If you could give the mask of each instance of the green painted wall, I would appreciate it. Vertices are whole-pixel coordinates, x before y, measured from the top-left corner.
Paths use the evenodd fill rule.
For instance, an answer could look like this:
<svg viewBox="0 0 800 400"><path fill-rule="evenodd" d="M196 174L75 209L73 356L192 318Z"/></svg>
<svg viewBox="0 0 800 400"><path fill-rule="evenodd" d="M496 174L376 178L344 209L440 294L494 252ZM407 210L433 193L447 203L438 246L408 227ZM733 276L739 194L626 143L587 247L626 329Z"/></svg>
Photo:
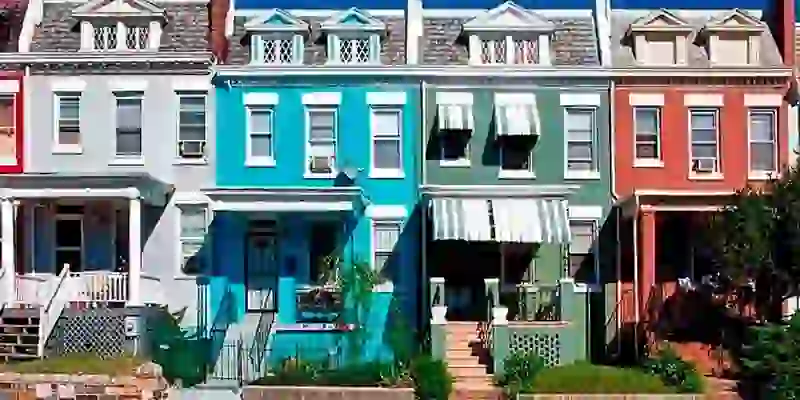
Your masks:
<svg viewBox="0 0 800 400"><path fill-rule="evenodd" d="M568 91L561 88L540 87L521 89L518 85L513 87L451 88L427 88L424 136L425 156L423 183L443 185L552 185L562 184L581 185L580 189L569 198L571 204L610 206L610 143L608 112L608 88L601 87L572 88ZM495 92L535 93L540 116L542 132L534 148L534 163L535 179L498 179L499 159L492 131ZM602 101L597 113L597 150L600 179L566 181L564 177L565 149L563 108L560 103L561 93L600 93ZM467 167L441 166L438 157L438 142L434 133L437 115L436 95L437 91L473 92L473 109L475 129L470 140L471 166Z"/></svg>

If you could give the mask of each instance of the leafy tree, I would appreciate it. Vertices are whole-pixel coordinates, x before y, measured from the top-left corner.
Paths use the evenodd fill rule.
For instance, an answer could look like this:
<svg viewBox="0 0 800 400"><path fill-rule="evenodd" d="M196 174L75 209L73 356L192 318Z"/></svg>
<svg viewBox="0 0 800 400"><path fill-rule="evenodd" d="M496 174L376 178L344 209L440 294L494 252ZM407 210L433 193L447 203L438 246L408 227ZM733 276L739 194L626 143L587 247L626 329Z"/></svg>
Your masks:
<svg viewBox="0 0 800 400"><path fill-rule="evenodd" d="M772 324L750 329L748 339L743 348L740 358L743 376L756 383L767 391L759 397L780 400L800 399L800 316L795 316L790 320L788 325Z"/></svg>
<svg viewBox="0 0 800 400"><path fill-rule="evenodd" d="M748 187L736 193L730 205L713 216L709 237L711 246L715 252L721 286L726 295L744 296L746 291L754 289L754 298L756 310L759 316L771 321L778 321L782 318L781 307L784 300L797 293L800 280L800 170L792 168L784 171L779 178L772 180L762 187Z"/></svg>

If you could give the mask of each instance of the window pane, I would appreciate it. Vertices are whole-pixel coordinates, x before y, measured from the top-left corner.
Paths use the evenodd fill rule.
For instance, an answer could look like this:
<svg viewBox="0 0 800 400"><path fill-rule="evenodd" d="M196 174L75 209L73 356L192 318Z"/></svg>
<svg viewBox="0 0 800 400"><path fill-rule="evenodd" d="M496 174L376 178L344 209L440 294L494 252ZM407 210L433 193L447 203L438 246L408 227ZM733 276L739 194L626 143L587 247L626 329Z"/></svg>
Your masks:
<svg viewBox="0 0 800 400"><path fill-rule="evenodd" d="M400 117L400 113L396 111L375 111L373 115L374 129L374 134L385 135L400 135L400 128L401 124Z"/></svg>
<svg viewBox="0 0 800 400"><path fill-rule="evenodd" d="M378 169L401 169L400 141L396 139L380 139L375 140L374 157L374 167Z"/></svg>
<svg viewBox="0 0 800 400"><path fill-rule="evenodd" d="M716 150L716 145L712 144L692 144L692 158L716 158L717 155Z"/></svg>
<svg viewBox="0 0 800 400"><path fill-rule="evenodd" d="M659 131L658 120L658 110L654 108L635 108L635 123L637 133L655 133Z"/></svg>
<svg viewBox="0 0 800 400"><path fill-rule="evenodd" d="M75 97L61 97L59 103L59 115L60 119L79 119L79 98Z"/></svg>
<svg viewBox="0 0 800 400"><path fill-rule="evenodd" d="M400 236L400 226L397 224L376 224L374 234L374 245L376 251L382 251L391 252Z"/></svg>
<svg viewBox="0 0 800 400"><path fill-rule="evenodd" d="M774 115L771 113L753 113L750 118L751 140L754 141L774 141Z"/></svg>
<svg viewBox="0 0 800 400"><path fill-rule="evenodd" d="M82 242L82 221L79 219L69 219L71 220L58 219L55 224L56 244L55 242L56 247L80 247Z"/></svg>
<svg viewBox="0 0 800 400"><path fill-rule="evenodd" d="M468 150L469 136L465 134L456 133L440 134L440 140L442 148L442 160L451 161L464 159L468 159Z"/></svg>
<svg viewBox="0 0 800 400"><path fill-rule="evenodd" d="M252 135L251 138L251 155L255 157L272 157L272 139L270 135Z"/></svg>
<svg viewBox="0 0 800 400"><path fill-rule="evenodd" d="M328 139L332 140L334 138L335 122L335 111L320 111L318 110L309 112L310 133L309 137L313 140L318 139Z"/></svg>
<svg viewBox="0 0 800 400"><path fill-rule="evenodd" d="M593 128L593 119L594 113L589 110L568 110L567 112L566 127L568 131L578 130L583 131L591 131Z"/></svg>
<svg viewBox="0 0 800 400"><path fill-rule="evenodd" d="M56 250L55 255L55 261L57 266L57 270L61 270L62 267L66 264L68 264L70 268L70 271L82 271L82 263L81 250L77 249L73 250Z"/></svg>
<svg viewBox="0 0 800 400"><path fill-rule="evenodd" d="M122 155L137 155L141 154L141 131L117 131L117 154Z"/></svg>
<svg viewBox="0 0 800 400"><path fill-rule="evenodd" d="M578 161L570 160L567 164L567 168L572 171L594 171L594 166L591 161Z"/></svg>
<svg viewBox="0 0 800 400"><path fill-rule="evenodd" d="M5 128L14 127L15 121L15 117L14 96L4 95L0 95L0 128Z"/></svg>
<svg viewBox="0 0 800 400"><path fill-rule="evenodd" d="M386 265L391 255L387 254L377 253L375 255L374 267L376 271L382 271Z"/></svg>
<svg viewBox="0 0 800 400"><path fill-rule="evenodd" d="M502 169L507 170L530 170L530 163L531 153L529 150L509 145L505 145L502 150Z"/></svg>
<svg viewBox="0 0 800 400"><path fill-rule="evenodd" d="M592 160L592 145L589 143L568 143L568 158L572 160Z"/></svg>
<svg viewBox="0 0 800 400"><path fill-rule="evenodd" d="M200 141L205 140L205 127L201 126L181 126L180 131L180 140L196 141Z"/></svg>
<svg viewBox="0 0 800 400"><path fill-rule="evenodd" d="M756 171L775 171L775 150L772 143L753 143L751 146L751 170Z"/></svg>
<svg viewBox="0 0 800 400"><path fill-rule="evenodd" d="M636 146L636 158L643 159L658 158L659 154L658 156L656 149L656 145L652 143L638 143Z"/></svg>
<svg viewBox="0 0 800 400"><path fill-rule="evenodd" d="M126 130L132 130L141 129L141 98L117 98L117 127Z"/></svg>
<svg viewBox="0 0 800 400"><path fill-rule="evenodd" d="M331 144L311 144L310 149L310 156L335 156L335 146Z"/></svg>
<svg viewBox="0 0 800 400"><path fill-rule="evenodd" d="M267 133L272 133L272 111L263 109L259 110L257 109L253 109L250 116L251 130L252 132Z"/></svg>
<svg viewBox="0 0 800 400"><path fill-rule="evenodd" d="M716 131L707 129L692 129L692 142L716 142Z"/></svg>
<svg viewBox="0 0 800 400"><path fill-rule="evenodd" d="M693 130L698 129L716 130L716 115L713 113L691 113L691 126Z"/></svg>
<svg viewBox="0 0 800 400"><path fill-rule="evenodd" d="M78 121L61 121L58 136L58 140L59 144L70 145L76 145L80 144L80 134L78 125Z"/></svg>
<svg viewBox="0 0 800 400"><path fill-rule="evenodd" d="M200 207L181 207L181 237L197 238L205 236L206 228L206 216L205 209Z"/></svg>

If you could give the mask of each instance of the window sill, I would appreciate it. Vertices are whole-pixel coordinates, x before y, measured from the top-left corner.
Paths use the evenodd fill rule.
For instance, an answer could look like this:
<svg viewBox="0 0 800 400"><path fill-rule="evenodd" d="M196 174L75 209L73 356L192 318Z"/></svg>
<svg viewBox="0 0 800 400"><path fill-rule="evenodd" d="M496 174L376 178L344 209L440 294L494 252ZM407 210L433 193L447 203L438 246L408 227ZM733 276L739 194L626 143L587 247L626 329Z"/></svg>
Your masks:
<svg viewBox="0 0 800 400"><path fill-rule="evenodd" d="M597 293L601 292L601 284L575 283L574 288L575 293Z"/></svg>
<svg viewBox="0 0 800 400"><path fill-rule="evenodd" d="M336 178L337 174L338 173L332 173L321 174L313 173L306 173L303 175L304 179L332 179Z"/></svg>
<svg viewBox="0 0 800 400"><path fill-rule="evenodd" d="M3 166L16 166L19 164L17 159L14 157L0 157L0 165Z"/></svg>
<svg viewBox="0 0 800 400"><path fill-rule="evenodd" d="M723 180L724 176L720 173L698 174L690 172L689 176L689 180L702 181L716 181Z"/></svg>
<svg viewBox="0 0 800 400"><path fill-rule="evenodd" d="M471 163L469 159L464 159L464 160L442 161L438 164L442 167L470 167Z"/></svg>
<svg viewBox="0 0 800 400"><path fill-rule="evenodd" d="M111 161L108 165L115 166L144 166L144 159L140 157L141 158L134 158L116 158Z"/></svg>
<svg viewBox="0 0 800 400"><path fill-rule="evenodd" d="M369 174L369 178L374 179L404 179L406 174L401 170L371 170Z"/></svg>
<svg viewBox="0 0 800 400"><path fill-rule="evenodd" d="M780 174L776 172L751 172L748 176L748 180L761 181L768 181L774 179L778 179L780 176Z"/></svg>
<svg viewBox="0 0 800 400"><path fill-rule="evenodd" d="M195 274L181 274L173 276L173 280L180 281L194 281L208 274L204 273L197 273Z"/></svg>
<svg viewBox="0 0 800 400"><path fill-rule="evenodd" d="M634 161L633 167L638 168L662 168L665 166L663 160L657 159L638 159Z"/></svg>
<svg viewBox="0 0 800 400"><path fill-rule="evenodd" d="M60 154L73 155L82 154L82 146L55 146L51 149L53 154Z"/></svg>
<svg viewBox="0 0 800 400"><path fill-rule="evenodd" d="M256 167L254 168L263 167L275 167L276 163L274 159L270 158L255 158L251 159L245 159L245 167Z"/></svg>
<svg viewBox="0 0 800 400"><path fill-rule="evenodd" d="M498 179L535 179L536 177L535 173L528 171L513 171L501 170L498 175Z"/></svg>
<svg viewBox="0 0 800 400"><path fill-rule="evenodd" d="M175 165L207 165L209 161L204 158L189 159L185 158L178 158L172 163Z"/></svg>
<svg viewBox="0 0 800 400"><path fill-rule="evenodd" d="M565 180L600 180L600 173L596 171L574 172L567 171L565 174Z"/></svg>

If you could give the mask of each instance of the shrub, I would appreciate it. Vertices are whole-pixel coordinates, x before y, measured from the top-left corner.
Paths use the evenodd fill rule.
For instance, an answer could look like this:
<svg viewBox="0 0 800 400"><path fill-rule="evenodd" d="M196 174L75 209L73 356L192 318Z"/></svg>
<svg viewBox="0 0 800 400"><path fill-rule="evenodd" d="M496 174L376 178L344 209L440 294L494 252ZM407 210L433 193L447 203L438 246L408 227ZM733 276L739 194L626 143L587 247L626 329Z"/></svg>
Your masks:
<svg viewBox="0 0 800 400"><path fill-rule="evenodd" d="M503 362L504 368L504 372L495 377L496 383L506 388L506 390L512 394L529 391L534 378L545 368L544 360L535 353L531 351L512 351Z"/></svg>
<svg viewBox="0 0 800 400"><path fill-rule="evenodd" d="M681 359L671 347L665 347L657 353L644 364L645 370L654 375L659 377L666 385L674 387L681 393L703 393L703 380L701 376L697 371L694 365Z"/></svg>
<svg viewBox="0 0 800 400"><path fill-rule="evenodd" d="M740 356L741 372L744 378L757 384L767 391L767 397L778 400L800 398L800 315L795 314L787 325L777 324L769 324L765 326L750 328Z"/></svg>
<svg viewBox="0 0 800 400"><path fill-rule="evenodd" d="M0 365L0 372L15 372L23 374L45 374L49 373L60 374L92 374L115 375L131 375L135 372L136 368L146 361L127 355L106 359L90 353L76 353L67 355L28 361L16 362Z"/></svg>
<svg viewBox="0 0 800 400"><path fill-rule="evenodd" d="M650 375L638 369L621 368L588 364L589 363L578 363L570 365L546 369L537 374L528 388L523 388L525 393L564 394L574 394L578 393L593 394L661 394L674 393L673 389L664 384L657 376Z"/></svg>
<svg viewBox="0 0 800 400"><path fill-rule="evenodd" d="M414 383L416 398L422 400L447 400L452 390L453 384L453 379L447 370L447 366L445 362L440 360L436 360L429 356L425 355L412 360L410 370Z"/></svg>

